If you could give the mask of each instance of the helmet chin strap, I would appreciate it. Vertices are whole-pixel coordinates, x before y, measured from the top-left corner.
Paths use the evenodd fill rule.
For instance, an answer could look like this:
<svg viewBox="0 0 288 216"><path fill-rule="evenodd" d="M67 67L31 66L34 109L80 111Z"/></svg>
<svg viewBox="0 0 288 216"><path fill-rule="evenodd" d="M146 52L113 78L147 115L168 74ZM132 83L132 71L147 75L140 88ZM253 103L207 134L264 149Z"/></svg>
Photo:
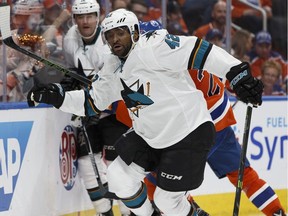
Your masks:
<svg viewBox="0 0 288 216"><path fill-rule="evenodd" d="M89 36L87 36L87 37L82 35L79 30L77 26L77 30L79 34L84 40L88 40L94 37L96 33L97 29L97 26L95 29L93 33Z"/></svg>
<svg viewBox="0 0 288 216"><path fill-rule="evenodd" d="M125 58L126 59L134 48L135 46L138 41L135 41L134 38L134 34L131 34L131 39L132 43L131 47L129 51L123 58ZM139 41L139 38L138 39Z"/></svg>
<svg viewBox="0 0 288 216"><path fill-rule="evenodd" d="M136 44L133 40L132 43L131 47L129 51L123 58L126 59L134 48Z"/></svg>

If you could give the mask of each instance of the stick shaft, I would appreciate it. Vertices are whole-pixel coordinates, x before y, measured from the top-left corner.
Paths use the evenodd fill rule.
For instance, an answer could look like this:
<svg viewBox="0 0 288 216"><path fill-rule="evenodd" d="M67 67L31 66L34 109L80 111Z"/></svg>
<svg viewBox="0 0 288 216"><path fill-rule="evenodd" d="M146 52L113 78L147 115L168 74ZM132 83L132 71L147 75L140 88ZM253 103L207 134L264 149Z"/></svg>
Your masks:
<svg viewBox="0 0 288 216"><path fill-rule="evenodd" d="M246 154L247 150L248 142L250 127L251 120L252 114L252 105L248 104L246 112L246 116L245 121L243 138L242 147L240 158L239 168L238 173L238 178L237 182L235 198L234 203L233 216L238 216L239 212L240 203L241 197L241 193L243 185L243 179L245 164Z"/></svg>
<svg viewBox="0 0 288 216"><path fill-rule="evenodd" d="M34 53L22 48L16 44L13 40L12 36L9 37L3 40L6 45L32 58L33 58L42 63L67 75L79 81L87 86L90 86L91 84L91 80L86 77L80 75L75 72L68 69L61 65L55 63L45 58L39 56Z"/></svg>
<svg viewBox="0 0 288 216"><path fill-rule="evenodd" d="M82 125L83 131L85 138L85 143L88 153L93 169L95 174L98 185L100 189L101 194L104 195L107 193L107 189L104 186L100 178L100 174L98 169L97 166L95 158L93 153L91 144L89 138L86 128L85 123L84 124L82 120Z"/></svg>

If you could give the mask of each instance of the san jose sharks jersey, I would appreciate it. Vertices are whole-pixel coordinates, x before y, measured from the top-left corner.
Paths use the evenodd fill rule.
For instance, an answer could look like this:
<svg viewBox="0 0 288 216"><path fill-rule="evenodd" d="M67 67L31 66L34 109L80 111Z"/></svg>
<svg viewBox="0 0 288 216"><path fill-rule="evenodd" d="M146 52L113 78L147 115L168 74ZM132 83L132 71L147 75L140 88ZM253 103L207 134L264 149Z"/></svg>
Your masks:
<svg viewBox="0 0 288 216"><path fill-rule="evenodd" d="M78 59L81 61L85 75L87 76L96 74L103 66L104 63L103 56L104 53L110 53L108 46L104 46L101 36L100 32L100 28L99 26L96 32L97 35L95 43L89 45L85 45L80 34L79 34L77 25L73 25L69 30L65 36L64 39L63 45L65 53L65 59L66 63L69 68L78 68Z"/></svg>
<svg viewBox="0 0 288 216"><path fill-rule="evenodd" d="M180 141L199 126L205 122L212 121L205 100L201 91L197 90L196 86L189 74L188 69L201 69L213 72L218 76L224 78L231 67L242 63L222 49L195 37L176 36L168 34L166 30L159 30L143 35L140 39L124 63L118 57L111 55L104 59L104 67L98 74L98 79L94 81L88 96L98 110L103 110L114 101L123 99L129 111L132 122L135 132L139 135L152 147L158 149L168 147ZM85 104L85 93L78 91L73 92L67 92L63 104L60 109L66 112L71 112L84 115L85 111L83 104Z"/></svg>

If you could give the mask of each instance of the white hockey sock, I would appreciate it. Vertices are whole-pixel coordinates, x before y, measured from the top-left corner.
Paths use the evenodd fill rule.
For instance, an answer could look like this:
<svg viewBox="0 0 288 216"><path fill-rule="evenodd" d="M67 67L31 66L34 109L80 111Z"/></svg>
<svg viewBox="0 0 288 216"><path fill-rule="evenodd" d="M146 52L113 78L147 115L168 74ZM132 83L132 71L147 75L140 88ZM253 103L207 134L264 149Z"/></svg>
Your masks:
<svg viewBox="0 0 288 216"><path fill-rule="evenodd" d="M153 215L151 214L155 211L154 210L151 203L149 199L147 198L145 202L138 208L134 208L130 210L136 215L139 216L146 216L150 215L148 216Z"/></svg>
<svg viewBox="0 0 288 216"><path fill-rule="evenodd" d="M124 204L121 200L118 200L118 204L120 212L122 215L130 215L130 211L128 207L125 205Z"/></svg>
<svg viewBox="0 0 288 216"><path fill-rule="evenodd" d="M158 187L157 187L154 193L154 202L157 207L163 212L165 216L186 215L190 212L191 208L191 204L189 202L186 197L185 192L174 192L166 191Z"/></svg>
<svg viewBox="0 0 288 216"><path fill-rule="evenodd" d="M111 208L111 201L108 199L102 199L92 202L93 205L97 213L104 213L110 210Z"/></svg>

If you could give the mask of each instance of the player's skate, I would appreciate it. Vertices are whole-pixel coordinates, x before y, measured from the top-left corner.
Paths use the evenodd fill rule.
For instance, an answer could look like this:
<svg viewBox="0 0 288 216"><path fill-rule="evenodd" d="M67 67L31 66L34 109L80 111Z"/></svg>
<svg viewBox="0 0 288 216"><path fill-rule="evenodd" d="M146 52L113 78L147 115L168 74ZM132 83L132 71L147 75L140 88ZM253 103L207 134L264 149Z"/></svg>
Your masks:
<svg viewBox="0 0 288 216"><path fill-rule="evenodd" d="M151 216L161 216L161 212L160 214L159 212L155 210ZM130 215L131 216L136 216L132 211Z"/></svg>
<svg viewBox="0 0 288 216"><path fill-rule="evenodd" d="M97 216L114 216L112 209L112 207L110 210L104 213L101 213L95 215Z"/></svg>
<svg viewBox="0 0 288 216"><path fill-rule="evenodd" d="M187 199L191 204L191 210L189 214L187 215L191 216L189 215L194 216L209 216L209 214L202 209L200 207L194 200L192 196L189 194L188 193Z"/></svg>
<svg viewBox="0 0 288 216"><path fill-rule="evenodd" d="M196 207L196 211L198 216L209 216L209 214L207 212L200 208L200 206L194 201L192 201L191 205L194 205Z"/></svg>
<svg viewBox="0 0 288 216"><path fill-rule="evenodd" d="M286 216L286 215L282 209L280 209L272 214L274 215L272 216Z"/></svg>

